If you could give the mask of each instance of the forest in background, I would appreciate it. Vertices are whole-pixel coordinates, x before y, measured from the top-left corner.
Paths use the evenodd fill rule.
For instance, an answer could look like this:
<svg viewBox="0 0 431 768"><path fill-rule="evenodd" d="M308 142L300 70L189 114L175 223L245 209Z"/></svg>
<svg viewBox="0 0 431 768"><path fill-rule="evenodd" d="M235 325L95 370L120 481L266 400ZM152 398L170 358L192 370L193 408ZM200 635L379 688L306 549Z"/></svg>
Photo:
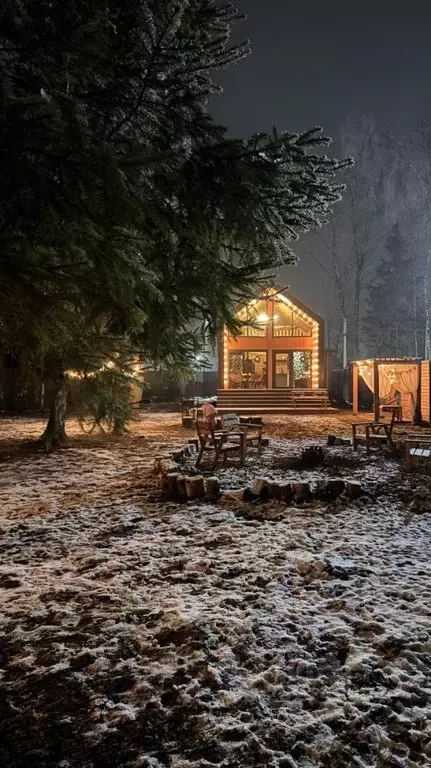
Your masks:
<svg viewBox="0 0 431 768"><path fill-rule="evenodd" d="M354 158L355 168L346 175L347 189L329 224L323 229L309 236L303 254L314 262L321 276L327 300L327 345L335 352L337 363L342 365L343 317L347 322L347 360L369 357L406 356L430 357L431 279L431 226L430 217L431 171L431 122L421 120L405 136L397 137L374 121L371 115L350 114L340 132L341 153Z"/></svg>

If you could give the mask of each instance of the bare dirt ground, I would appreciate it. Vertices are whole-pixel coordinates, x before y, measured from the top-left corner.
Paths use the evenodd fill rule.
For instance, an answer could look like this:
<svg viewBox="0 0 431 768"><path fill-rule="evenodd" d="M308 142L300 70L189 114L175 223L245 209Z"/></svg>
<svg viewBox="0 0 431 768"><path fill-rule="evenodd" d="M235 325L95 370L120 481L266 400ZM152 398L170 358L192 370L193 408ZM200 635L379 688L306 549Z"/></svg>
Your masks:
<svg viewBox="0 0 431 768"><path fill-rule="evenodd" d="M431 571L429 558L430 508L409 506L416 486L429 487L426 476L405 477L400 462L383 455L355 455L349 447L327 448L324 465L309 470L294 464L304 445L324 445L328 432L349 435L352 418L347 414L266 418L270 445L261 459L251 453L244 469L232 465L218 472L223 490L245 487L255 475L312 482L334 476L360 480L366 494L359 500L285 507L282 503L246 504L233 500L184 506L163 502L151 471L154 455L183 444L192 435L181 428L178 414L144 415L122 441L82 436L77 423L69 423L70 447L49 454L24 450L25 443L41 434L43 423L36 419L4 419L0 421L0 762L6 768L123 768L252 768L413 768L431 765Z"/></svg>

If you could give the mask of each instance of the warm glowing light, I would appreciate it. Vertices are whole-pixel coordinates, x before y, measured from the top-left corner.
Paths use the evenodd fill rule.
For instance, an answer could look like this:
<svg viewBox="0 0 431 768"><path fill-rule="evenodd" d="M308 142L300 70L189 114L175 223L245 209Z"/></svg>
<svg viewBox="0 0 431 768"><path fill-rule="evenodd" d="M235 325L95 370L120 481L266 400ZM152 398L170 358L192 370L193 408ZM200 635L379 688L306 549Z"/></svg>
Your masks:
<svg viewBox="0 0 431 768"><path fill-rule="evenodd" d="M228 370L228 345L229 335L227 330L225 327L224 332L224 344L223 367L223 386L225 389L228 388L229 377Z"/></svg>
<svg viewBox="0 0 431 768"><path fill-rule="evenodd" d="M257 322L262 323L268 322L269 320L269 316L265 313L259 313L257 317Z"/></svg>

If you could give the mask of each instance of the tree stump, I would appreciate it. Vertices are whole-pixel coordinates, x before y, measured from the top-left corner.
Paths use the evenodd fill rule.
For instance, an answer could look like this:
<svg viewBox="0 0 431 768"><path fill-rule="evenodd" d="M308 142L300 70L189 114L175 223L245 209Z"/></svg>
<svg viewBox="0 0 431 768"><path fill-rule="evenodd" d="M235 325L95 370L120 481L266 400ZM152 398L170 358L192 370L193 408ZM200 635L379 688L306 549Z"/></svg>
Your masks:
<svg viewBox="0 0 431 768"><path fill-rule="evenodd" d="M218 477L211 477L206 479L206 499L209 501L217 501L220 497L220 485Z"/></svg>
<svg viewBox="0 0 431 768"><path fill-rule="evenodd" d="M185 481L185 477L182 475L178 475L177 480L177 485L178 493L182 501L184 501L187 499L187 495Z"/></svg>
<svg viewBox="0 0 431 768"><path fill-rule="evenodd" d="M253 484L252 491L253 495L257 496L261 498L268 498L268 493L267 486L268 482L266 478L255 478Z"/></svg>
<svg viewBox="0 0 431 768"><path fill-rule="evenodd" d="M196 449L194 445L189 444L183 447L183 454L184 458L188 458L192 457L196 455Z"/></svg>
<svg viewBox="0 0 431 768"><path fill-rule="evenodd" d="M328 434L327 445L330 446L351 446L351 442L350 438L346 438L341 436L337 436L330 434L329 436Z"/></svg>
<svg viewBox="0 0 431 768"><path fill-rule="evenodd" d="M267 486L268 498L277 498L278 485L280 485L275 481L268 481Z"/></svg>
<svg viewBox="0 0 431 768"><path fill-rule="evenodd" d="M193 417L189 416L184 416L182 419L182 426L185 428L191 429L194 425L194 421Z"/></svg>
<svg viewBox="0 0 431 768"><path fill-rule="evenodd" d="M359 498L362 494L362 487L360 483L355 481L346 481L345 491L348 498L353 500Z"/></svg>
<svg viewBox="0 0 431 768"><path fill-rule="evenodd" d="M161 473L165 471L166 475L166 468L167 464L171 462L171 454L165 454L163 455L157 455L154 460L154 473Z"/></svg>
<svg viewBox="0 0 431 768"><path fill-rule="evenodd" d="M165 495L169 500L178 501L180 497L178 486L178 478L182 476L178 473L172 472L167 474L163 477L162 484L162 488Z"/></svg>
<svg viewBox="0 0 431 768"><path fill-rule="evenodd" d="M290 483L279 483L277 486L277 498L282 501L286 502L290 502L293 497L292 487Z"/></svg>
<svg viewBox="0 0 431 768"><path fill-rule="evenodd" d="M173 451L171 455L174 462L181 462L184 458L183 450L182 449L178 449L174 451Z"/></svg>
<svg viewBox="0 0 431 768"><path fill-rule="evenodd" d="M339 479L330 479L328 482L328 487L329 495L336 498L341 495L344 491L345 487L345 480Z"/></svg>
<svg viewBox="0 0 431 768"><path fill-rule="evenodd" d="M268 447L269 445L269 438L262 438L261 441L261 447Z"/></svg>
<svg viewBox="0 0 431 768"><path fill-rule="evenodd" d="M293 495L297 501L307 501L311 498L311 494L310 487L309 483L297 482L292 483Z"/></svg>
<svg viewBox="0 0 431 768"><path fill-rule="evenodd" d="M328 499L330 494L328 480L320 480L316 482L315 494L316 498L324 500Z"/></svg>
<svg viewBox="0 0 431 768"><path fill-rule="evenodd" d="M185 478L185 484L187 496L188 500L203 498L205 497L205 490L204 477L200 475Z"/></svg>

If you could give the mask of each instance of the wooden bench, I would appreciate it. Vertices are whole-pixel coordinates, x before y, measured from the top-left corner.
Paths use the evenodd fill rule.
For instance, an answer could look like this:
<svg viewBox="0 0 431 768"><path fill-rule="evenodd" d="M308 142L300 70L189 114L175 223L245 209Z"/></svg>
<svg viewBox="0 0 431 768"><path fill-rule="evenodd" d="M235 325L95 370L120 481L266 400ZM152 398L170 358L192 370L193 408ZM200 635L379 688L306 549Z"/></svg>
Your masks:
<svg viewBox="0 0 431 768"><path fill-rule="evenodd" d="M245 443L245 448L256 446L260 455L262 448L262 437L264 428L262 423L254 423L252 420L240 419L236 414L232 413L223 415L221 422L222 430L228 432L230 441L239 442L241 433L244 435L243 439Z"/></svg>
<svg viewBox="0 0 431 768"><path fill-rule="evenodd" d="M256 447L260 455L262 448L262 441L264 428L262 424L258 424L247 422L241 422L236 433L231 436L231 439L238 439L238 432L242 432L244 435L244 439L246 447Z"/></svg>
<svg viewBox="0 0 431 768"><path fill-rule="evenodd" d="M365 445L367 450L367 454L370 454L371 447L377 447L388 446L394 453L395 447L392 439L393 423L393 419L390 423L384 422L360 422L352 423L353 441L353 448L356 452L359 445ZM363 434L358 434L358 430L363 430Z"/></svg>
<svg viewBox="0 0 431 768"><path fill-rule="evenodd" d="M245 459L246 451L245 433L240 433L234 436L239 439L233 440L229 432L214 430L212 425L198 419L196 423L197 431L200 447L196 463L196 469L200 466L205 453L214 452L214 459L212 465L212 470L215 469L220 458L223 457L223 464L227 463L228 454L237 454L240 459L240 465L243 465Z"/></svg>
<svg viewBox="0 0 431 768"><path fill-rule="evenodd" d="M423 461L431 463L431 435L422 435L424 436L410 437L405 440L405 462L407 471L412 471L414 463L417 461Z"/></svg>
<svg viewBox="0 0 431 768"><path fill-rule="evenodd" d="M291 392L292 400L294 407L299 407L303 406L328 408L330 404L329 397L327 389L292 389Z"/></svg>

